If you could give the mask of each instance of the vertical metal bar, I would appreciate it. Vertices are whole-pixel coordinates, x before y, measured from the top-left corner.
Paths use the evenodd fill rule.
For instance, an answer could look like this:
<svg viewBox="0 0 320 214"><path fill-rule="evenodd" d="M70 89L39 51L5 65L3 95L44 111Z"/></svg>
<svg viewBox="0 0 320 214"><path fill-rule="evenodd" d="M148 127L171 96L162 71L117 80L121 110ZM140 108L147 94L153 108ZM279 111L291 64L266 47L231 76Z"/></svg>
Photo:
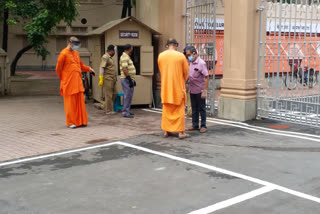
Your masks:
<svg viewBox="0 0 320 214"><path fill-rule="evenodd" d="M210 113L213 117L214 113L215 107L215 65L214 60L215 62L215 57L216 39L216 6L216 0L214 0L214 6L213 4L214 14L214 19L213 36L213 67L213 72L212 79L210 79L212 88L211 94L210 96L211 100L210 106L211 104Z"/></svg>
<svg viewBox="0 0 320 214"><path fill-rule="evenodd" d="M261 79L262 71L261 67L262 63L262 50L263 40L262 42L263 36L263 25L264 7L264 0L260 0L260 8L257 10L260 11L259 31L259 47L258 54L259 52L258 63L257 89L256 111L256 115L257 117L261 115L259 115L259 110L261 87Z"/></svg>
<svg viewBox="0 0 320 214"><path fill-rule="evenodd" d="M294 76L290 75L290 66L288 66L290 45L291 37L291 26L292 8L292 0L291 0L289 5L287 5L290 11L289 14L288 21L289 19L288 34L288 41L286 41L286 35L285 38L285 42L288 52L286 52L286 56L284 57L287 59L283 59L283 65L287 64L286 65L286 71L285 78L284 80L286 81L291 79L291 83L293 81L293 77ZM292 106L290 101L288 101L288 98L290 93L288 89L288 85L287 84L285 89L285 94L284 96L286 100L285 103L285 108L287 113L291 111L290 110ZM287 9L286 11L285 20L287 19ZM292 118L287 116L285 117L290 119L289 120ZM292 89L291 92L292 94Z"/></svg>
<svg viewBox="0 0 320 214"><path fill-rule="evenodd" d="M201 47L205 50L202 50L203 55L202 59L208 62L206 65L208 69L208 65L210 62L210 55L208 51L207 53L208 47L208 37L210 34L210 27L209 23L211 23L211 15L209 10L208 12L208 8L210 11L210 1L206 0L205 11L205 21L206 19L207 26L205 30L205 36L203 41L202 42ZM211 92L211 89L209 84L208 89L208 91ZM207 102L211 100L211 97L206 99ZM212 107L213 106L210 106L210 112ZM206 102L206 106L207 107L207 104ZM206 110L208 109L206 108Z"/></svg>
<svg viewBox="0 0 320 214"><path fill-rule="evenodd" d="M319 63L318 67L318 71L320 70L320 66L319 59L320 55L319 52L320 48L318 38L318 33L319 17L319 0L317 0L317 4L316 8L317 12L316 20L315 33L315 39L317 46L317 54L318 62L317 61L315 58L314 62L314 66L315 64L314 69L316 73L317 62L318 64ZM316 112L318 120L316 122L318 127L320 125L319 122L319 115L320 99L319 101L320 95L319 97L320 91L319 79L319 74L314 76L318 78L316 78L316 86L318 89L319 90L315 91L316 97L317 107Z"/></svg>
<svg viewBox="0 0 320 214"><path fill-rule="evenodd" d="M316 38L315 39L317 43L317 47L318 61L318 72L320 69L320 65L319 58L320 56L318 52L319 52L320 48L318 38L318 32L317 32L319 21L319 0L317 0L317 8L316 6L317 13L315 30L315 34ZM320 90L319 79L316 79L316 85L318 89L316 93L317 93L316 101L317 103L317 110L316 108L317 116L318 120L316 121L318 126L320 125L319 122L320 122L319 118L319 114L320 100L319 100L320 98L319 93L320 95ZM316 66L317 62L315 59L315 72L316 70ZM319 76L319 72L315 77L320 78Z"/></svg>
<svg viewBox="0 0 320 214"><path fill-rule="evenodd" d="M288 48L288 53L287 58L288 56L287 60L288 58L287 67L287 78L290 78L292 83L293 81L294 74L292 72L291 75L289 75L290 71L289 58L289 54L291 53L289 53L291 42L291 33L292 17L292 0L290 2L290 9L289 24L290 22L289 26L289 30L288 34L289 32ZM291 97L293 97L293 90L290 90L291 94ZM291 112L292 108L292 102L289 109Z"/></svg>
<svg viewBox="0 0 320 214"><path fill-rule="evenodd" d="M268 7L269 5L271 6L267 8L266 14L266 22L269 22L268 38L268 42L266 41L267 45L268 44L267 48L268 47L270 54L268 58L268 63L267 80L267 84L265 88L265 98L270 97L272 97L272 86L273 76L274 58L274 43L273 43L271 35L272 35L272 19L268 17L272 17L273 10L274 4L271 3L271 5L269 2ZM275 28L275 22L274 24L274 30ZM270 91L269 89L269 85L271 89ZM275 38L275 35L272 36ZM268 46L271 45L271 49L270 46ZM275 34L275 31L274 33ZM269 83L271 84L268 84Z"/></svg>
<svg viewBox="0 0 320 214"><path fill-rule="evenodd" d="M302 66L302 84L303 82L302 87L302 94L301 94L303 98L305 96L304 81L305 83L304 75L304 71L306 55L306 40L307 34L306 30L307 22L308 6L306 4L305 6L306 10L305 13L304 26L303 43L303 49ZM301 107L301 115L302 115L303 110ZM301 116L301 121L303 119ZM303 5L300 6L303 8ZM302 16L301 19L302 21ZM302 100L301 98L300 100Z"/></svg>
<svg viewBox="0 0 320 214"><path fill-rule="evenodd" d="M185 31L186 44L189 40L189 29L190 31L189 26L189 13L188 15L189 11L189 0L187 0L186 5L186 12L185 16L186 20L185 25L186 23L186 33Z"/></svg>
<svg viewBox="0 0 320 214"><path fill-rule="evenodd" d="M313 0L310 5L306 7L310 7L311 11L310 24L309 22L310 26L310 30L309 37L310 37L309 41L310 41L309 45L308 62L308 70L307 77L308 75L307 84L307 90L308 102L312 103L312 97L310 97L310 90L309 86L310 82L310 71L311 67L310 69L311 57L312 57L311 54L312 38L312 31L313 15ZM306 29L307 31L307 28Z"/></svg>
<svg viewBox="0 0 320 214"><path fill-rule="evenodd" d="M281 51L280 53L281 47L281 42L282 24L282 2L280 2L279 13L279 25L278 40L278 44L277 52L278 50L277 63L277 84L279 84L279 77L280 63ZM277 87L276 90L276 109L278 109L280 113L279 105L279 88L281 87ZM281 119L281 112L279 115Z"/></svg>
<svg viewBox="0 0 320 214"><path fill-rule="evenodd" d="M293 45L295 46L296 44L297 32L298 34L297 29L297 13L298 15L297 8L297 3L295 3L295 9L294 26L295 26L294 31ZM295 75L297 75L294 72L294 65L292 62L291 68L292 74ZM295 97L297 97L297 94L299 90L299 87L297 87L295 93ZM297 77L296 79L296 85L300 84L299 83L299 81ZM293 115L292 118L295 119L296 119L297 116L292 114ZM295 108L294 110L292 105L291 111L296 110ZM291 56L292 58L293 61L293 56ZM295 120L294 122L296 122ZM291 1L292 3L292 0ZM293 95L292 96L293 98Z"/></svg>
<svg viewBox="0 0 320 214"><path fill-rule="evenodd" d="M285 7L284 20L284 27L285 25L284 34L284 39L281 46L282 48L281 52L282 54L281 63L282 61L282 67L281 71L282 77L282 84L285 81L286 75L287 74L285 70L285 65L287 53L286 55L286 49L285 51L287 44L287 33L286 29L287 11L288 5L287 3ZM284 84L281 85L282 97L288 97L288 91L284 85ZM286 101L283 101L285 110L289 109L288 108L288 104L290 104ZM290 22L290 19L289 20Z"/></svg>
<svg viewBox="0 0 320 214"><path fill-rule="evenodd" d="M272 47L273 49L273 55L272 72L272 85L274 84L276 87L275 78L275 73L276 65L275 67L276 51L276 43L277 45L276 38L277 34L278 36L277 25L277 9L278 3L275 3L273 4L274 8L274 17L271 16L270 19L271 21L273 17L274 19L274 24L273 41ZM270 96L272 97L272 101L271 106L272 104L272 110L275 110L277 115L277 110L276 112L277 106L277 97L276 97L274 92L276 89L275 87L271 87L270 92Z"/></svg>

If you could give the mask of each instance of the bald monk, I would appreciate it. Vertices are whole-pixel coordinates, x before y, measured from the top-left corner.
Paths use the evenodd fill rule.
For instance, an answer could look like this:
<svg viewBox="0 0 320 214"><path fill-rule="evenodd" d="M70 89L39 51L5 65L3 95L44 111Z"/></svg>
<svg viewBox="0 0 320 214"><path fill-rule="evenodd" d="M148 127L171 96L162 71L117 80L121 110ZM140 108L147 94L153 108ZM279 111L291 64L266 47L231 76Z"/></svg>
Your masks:
<svg viewBox="0 0 320 214"><path fill-rule="evenodd" d="M161 96L163 107L162 117L162 121L161 128L165 131L164 136L166 137L172 132L179 132L179 138L182 139L191 136L185 132L185 113L186 95L186 91L185 84L188 78L188 74L189 68L187 60L185 56L181 53L177 51L178 46L178 42L174 39L169 39L167 42L167 48L169 49L161 53L158 58L158 63L161 75Z"/></svg>
<svg viewBox="0 0 320 214"><path fill-rule="evenodd" d="M87 118L87 114L85 106L84 94L84 89L81 76L81 71L95 73L91 67L86 66L81 62L79 54L76 50L80 48L81 43L79 39L75 37L71 37L68 42L68 46L62 50L58 58L56 68L56 72L61 81L60 88L60 93L64 100L64 104L66 119L66 124L71 128L75 128L81 126L86 126L88 122Z"/></svg>

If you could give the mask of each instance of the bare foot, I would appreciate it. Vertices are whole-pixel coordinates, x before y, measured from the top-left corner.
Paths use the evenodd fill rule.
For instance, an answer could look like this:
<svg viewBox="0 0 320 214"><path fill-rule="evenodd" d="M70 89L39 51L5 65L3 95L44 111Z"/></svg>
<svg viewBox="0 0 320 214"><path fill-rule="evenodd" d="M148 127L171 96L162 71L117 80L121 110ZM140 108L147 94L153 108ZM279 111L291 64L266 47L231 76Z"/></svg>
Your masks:
<svg viewBox="0 0 320 214"><path fill-rule="evenodd" d="M169 136L169 132L165 131L164 136L165 138Z"/></svg>

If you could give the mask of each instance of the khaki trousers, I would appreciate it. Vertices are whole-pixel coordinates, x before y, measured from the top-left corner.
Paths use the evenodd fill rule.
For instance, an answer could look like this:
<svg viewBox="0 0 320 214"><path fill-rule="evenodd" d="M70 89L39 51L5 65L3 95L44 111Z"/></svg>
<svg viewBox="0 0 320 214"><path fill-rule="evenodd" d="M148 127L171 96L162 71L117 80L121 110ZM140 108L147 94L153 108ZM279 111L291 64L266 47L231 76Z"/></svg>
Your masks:
<svg viewBox="0 0 320 214"><path fill-rule="evenodd" d="M116 98L118 93L116 87L116 80L108 79L104 79L104 86L103 84L105 100L104 104L104 108L106 112L110 112L113 111L113 107L114 101Z"/></svg>
<svg viewBox="0 0 320 214"><path fill-rule="evenodd" d="M190 117L192 116L192 108L190 94L191 93L187 92L187 116Z"/></svg>

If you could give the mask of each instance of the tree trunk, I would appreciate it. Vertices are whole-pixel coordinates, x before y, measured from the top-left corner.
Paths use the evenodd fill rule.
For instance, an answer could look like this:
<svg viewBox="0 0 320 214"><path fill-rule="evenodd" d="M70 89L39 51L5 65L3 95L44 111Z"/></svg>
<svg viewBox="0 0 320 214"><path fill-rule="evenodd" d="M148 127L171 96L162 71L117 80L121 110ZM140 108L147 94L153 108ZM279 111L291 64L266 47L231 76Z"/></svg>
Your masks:
<svg viewBox="0 0 320 214"><path fill-rule="evenodd" d="M10 70L11 72L11 76L14 76L15 75L16 67L17 64L22 55L27 51L33 48L31 47L33 46L29 45L25 47L19 51L13 60L11 64Z"/></svg>
<svg viewBox="0 0 320 214"><path fill-rule="evenodd" d="M2 48L4 50L7 52L8 40L8 26L7 21L9 17L9 14L8 9L5 9L4 13L3 28L3 33Z"/></svg>

